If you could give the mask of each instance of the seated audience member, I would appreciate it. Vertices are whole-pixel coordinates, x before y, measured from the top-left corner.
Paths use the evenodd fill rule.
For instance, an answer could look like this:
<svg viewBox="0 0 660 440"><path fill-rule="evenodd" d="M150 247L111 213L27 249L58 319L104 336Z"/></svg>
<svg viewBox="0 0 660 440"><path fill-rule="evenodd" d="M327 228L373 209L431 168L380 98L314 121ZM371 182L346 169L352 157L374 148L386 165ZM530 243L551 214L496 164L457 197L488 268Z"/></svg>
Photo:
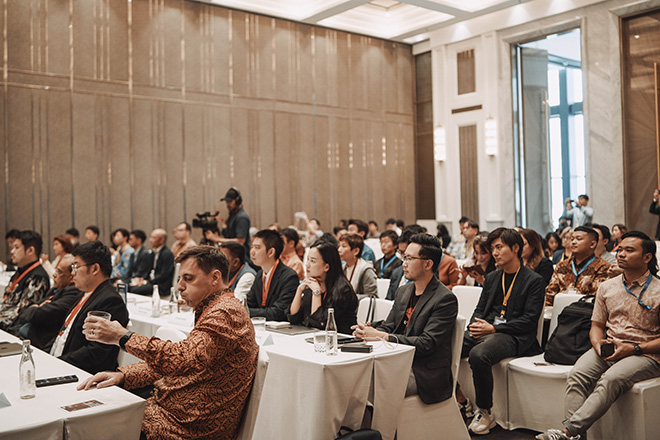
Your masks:
<svg viewBox="0 0 660 440"><path fill-rule="evenodd" d="M456 260L451 256L443 253L438 269L437 277L445 286L451 290L456 284L457 286L460 276L460 271L457 264Z"/></svg>
<svg viewBox="0 0 660 440"><path fill-rule="evenodd" d="M85 230L85 238L87 242L97 241L100 235L100 231L97 225L89 225Z"/></svg>
<svg viewBox="0 0 660 440"><path fill-rule="evenodd" d="M522 258L524 266L534 271L543 277L544 281L544 287L548 284L552 276L554 270L552 262L547 258L545 256L541 242L541 238L537 232L531 229L523 229L520 233L522 237L523 241Z"/></svg>
<svg viewBox="0 0 660 440"><path fill-rule="evenodd" d="M565 207L562 216L564 218L571 219L571 226L575 228L586 225L592 222L594 213L593 208L587 206L589 201L588 195L584 194L578 196L578 199L574 208L572 204L574 202L568 198L565 201Z"/></svg>
<svg viewBox="0 0 660 440"><path fill-rule="evenodd" d="M365 240L368 233L368 225L364 221L357 219L349 219L348 226L347 230L349 234L355 234L359 236L364 240ZM373 251L370 247L363 243L363 249L361 254L359 255L363 260L371 262L373 264L376 260L375 255Z"/></svg>
<svg viewBox="0 0 660 440"><path fill-rule="evenodd" d="M393 218L389 218L386 222L386 230L391 230L397 233L398 236L400 236L402 232L402 229L397 225L397 221Z"/></svg>
<svg viewBox="0 0 660 440"><path fill-rule="evenodd" d="M4 299L0 306L0 329L8 331L13 326L16 319L22 310L32 305L41 302L45 294L50 288L50 281L38 258L42 250L42 238L37 232L29 230L20 231L18 238L14 239L11 254L12 262L17 268L4 291Z"/></svg>
<svg viewBox="0 0 660 440"><path fill-rule="evenodd" d="M488 236L485 234L479 234L474 241L472 258L460 268L460 276L457 285L463 285L483 287L486 275L496 270L495 260L492 257L490 249L487 244Z"/></svg>
<svg viewBox="0 0 660 440"><path fill-rule="evenodd" d="M377 278L376 273L371 263L359 257L364 244L361 236L354 234L348 234L340 238L338 251L342 261L346 262L344 269L345 274L357 295L358 301L366 297L378 298Z"/></svg>
<svg viewBox="0 0 660 440"><path fill-rule="evenodd" d="M71 270L71 266L74 262L74 257L67 253L57 265L53 276L54 287L46 293L45 299L39 304L35 304L24 309L19 315L11 332L31 340L32 345L45 351L50 351L51 347L67 316L76 303L82 298L83 292L75 287Z"/></svg>
<svg viewBox="0 0 660 440"><path fill-rule="evenodd" d="M535 437L540 440L578 440L610 407L618 398L629 390L636 382L660 376L660 325L658 318L660 311L660 281L656 278L658 269L656 255L656 245L644 232L632 231L623 235L617 255L618 264L623 270L623 274L602 283L597 292L589 336L593 347L581 356L569 374L564 402L565 416L563 429L552 429ZM605 357L600 349L602 343L614 343L614 354Z"/></svg>
<svg viewBox="0 0 660 440"><path fill-rule="evenodd" d="M459 253L464 253L465 242L465 238L463 234L463 230L466 224L470 219L464 216L458 220L459 228L459 232L457 236L453 239L447 249L446 253L450 254L456 258Z"/></svg>
<svg viewBox="0 0 660 440"><path fill-rule="evenodd" d="M127 275L123 280L125 283L130 284L134 281L137 286L144 280L148 278L151 268L152 263L151 259L152 257L150 253L143 245L146 240L146 235L144 231L139 229L137 229L130 232L128 243L134 249L134 253L131 255Z"/></svg>
<svg viewBox="0 0 660 440"><path fill-rule="evenodd" d="M381 233L380 233L378 228L379 228L378 224L373 220L370 220L368 223L369 232L367 238L380 238Z"/></svg>
<svg viewBox="0 0 660 440"><path fill-rule="evenodd" d="M123 228L118 228L112 234L112 241L116 247L115 256L115 262L112 269L111 280L115 281L125 279L128 273L131 257L135 251L128 242L130 233L129 231Z"/></svg>
<svg viewBox="0 0 660 440"><path fill-rule="evenodd" d="M397 248L399 238L395 231L387 230L380 234L380 242L381 250L383 253L383 257L376 261L375 266L378 278L391 279L392 271L403 264L396 254Z"/></svg>
<svg viewBox="0 0 660 440"><path fill-rule="evenodd" d="M263 316L270 321L287 321L286 316L299 284L298 276L294 270L281 263L279 258L284 246L283 238L278 232L266 229L257 232L252 243L251 255L253 263L261 268L256 275L255 281L247 296L247 300L250 316L255 317Z"/></svg>
<svg viewBox="0 0 660 440"><path fill-rule="evenodd" d="M571 248L572 254L570 259L561 261L556 267L550 281L545 290L546 294L546 305L552 306L556 295L560 293L578 293L584 295L595 295L600 284L608 278L607 272L610 265L595 255L595 251L599 236L595 230L581 225L572 232Z"/></svg>
<svg viewBox="0 0 660 440"><path fill-rule="evenodd" d="M448 248L452 240L451 236L448 230L446 225L438 222L437 227L437 232L436 236L440 239L443 249L444 249ZM446 255L446 252L443 252L443 255Z"/></svg>
<svg viewBox="0 0 660 440"><path fill-rule="evenodd" d="M337 241L344 235L348 234L348 233L345 227L339 226L337 226L333 228L333 233Z"/></svg>
<svg viewBox="0 0 660 440"><path fill-rule="evenodd" d="M137 285L128 287L130 292L145 295L152 295L154 285L158 287L160 296L166 296L170 294L170 289L172 285L174 273L174 257L170 249L166 246L167 234L164 229L159 228L153 230L149 237L151 248L149 265L150 270L147 278L138 281Z"/></svg>
<svg viewBox="0 0 660 440"><path fill-rule="evenodd" d="M606 250L614 254L618 251L618 248L620 244L622 235L628 232L628 230L626 226L622 224L616 224L612 226L611 234L611 238L610 242L606 245Z"/></svg>
<svg viewBox="0 0 660 440"><path fill-rule="evenodd" d="M304 224L304 239L306 246L310 246L319 238L323 235L323 231L321 229L319 220L315 218L309 219L306 213L304 213L300 218Z"/></svg>
<svg viewBox="0 0 660 440"><path fill-rule="evenodd" d="M20 231L16 229L11 229L6 233L5 238L7 245L7 254L6 265L5 270L10 271L15 271L16 267L12 264L11 252L13 248L13 242L20 237Z"/></svg>
<svg viewBox="0 0 660 440"><path fill-rule="evenodd" d="M53 240L53 250L55 254L55 257L52 263L48 260L49 255L45 253L41 255L41 263L48 276L52 278L56 268L59 262L63 256L70 253L73 247L68 239L64 236L60 235L61 236L56 236Z"/></svg>
<svg viewBox="0 0 660 440"><path fill-rule="evenodd" d="M660 191L654 188L653 197L649 210L650 213L656 215L660 215L660 204L657 203L660 199ZM655 239L660 241L660 218L656 228Z"/></svg>
<svg viewBox="0 0 660 440"><path fill-rule="evenodd" d="M327 242L321 241L314 244L310 249L307 261L307 276L298 287L290 307L288 318L289 322L315 328L325 329L329 307L334 309L334 314L338 333L351 334L351 327L357 323L356 312L358 305L357 297L351 285L343 272L340 258L336 247Z"/></svg>
<svg viewBox="0 0 660 440"><path fill-rule="evenodd" d="M552 261L554 265L555 265L562 261L570 259L572 255L571 247L572 239L573 228L567 227L560 233L561 243L561 247L557 249L553 255Z"/></svg>
<svg viewBox="0 0 660 440"><path fill-rule="evenodd" d="M227 258L229 263L229 277L227 285L233 292L235 297L245 304L247 299L247 296L255 280L256 272L245 260L245 248L241 243L234 241L229 241L221 244L220 248Z"/></svg>
<svg viewBox="0 0 660 440"><path fill-rule="evenodd" d="M386 299L390 300L394 300L397 291L399 287L410 282L404 275L403 268L404 267L400 266L393 270L390 280L390 284L388 288ZM405 227L400 236L397 245L397 251L400 257L403 255L409 244L412 236L422 232L421 226L415 224Z"/></svg>
<svg viewBox="0 0 660 440"><path fill-rule="evenodd" d="M127 325L129 318L125 303L109 279L112 270L110 250L98 241L80 245L72 251L74 261L71 267L75 287L85 293L66 316L50 350L50 354L92 374L105 370L113 370L117 368L118 347L109 346L98 342L88 341L83 333L83 325L88 311L101 311L109 313L112 321L117 321L123 326Z"/></svg>
<svg viewBox="0 0 660 440"><path fill-rule="evenodd" d="M605 261L609 264L613 264L616 263L616 257L605 249L609 243L611 236L608 226L597 224L592 224L590 227L596 231L599 237L598 243L595 251L595 255L599 257Z"/></svg>
<svg viewBox="0 0 660 440"><path fill-rule="evenodd" d="M189 248L180 253L176 261L181 264L178 288L181 298L195 311L195 325L186 339L176 343L142 335L129 331L117 322L90 317L85 321L84 332L92 344L108 343L107 347L120 348L143 361L138 363L99 373L81 383L77 389L103 388L114 385L132 389L153 385L156 389L147 401L142 424L142 438L163 440L194 439L237 439L240 422L255 374L259 349L255 341L254 330L247 313L225 284L228 274L228 263L223 253L215 247L198 246Z"/></svg>
<svg viewBox="0 0 660 440"><path fill-rule="evenodd" d="M424 403L431 404L443 401L451 397L453 392L451 366L451 342L454 330L458 308L457 300L453 293L439 282L435 277L442 254L441 244L437 237L427 234L417 234L412 236L403 257L403 266L406 277L412 281L399 289L388 317L376 328L361 322L355 327L354 336L367 339L379 339L414 346L415 350L411 372L406 390L406 395L418 395Z"/></svg>
<svg viewBox="0 0 660 440"><path fill-rule="evenodd" d="M73 247L74 248L78 246L79 242L79 231L74 227L71 228L67 230L66 229L65 235L70 241Z"/></svg>
<svg viewBox="0 0 660 440"><path fill-rule="evenodd" d="M305 273L303 264L296 252L296 248L299 243L300 238L297 231L291 228L283 228L280 232L284 241L284 247L279 259L287 266L294 270L297 274L301 282L305 277Z"/></svg>
<svg viewBox="0 0 660 440"><path fill-rule="evenodd" d="M176 240L171 249L172 252L175 258L184 250L197 244L191 237L192 230L191 225L186 222L182 222L173 229L173 235Z"/></svg>
<svg viewBox="0 0 660 440"><path fill-rule="evenodd" d="M464 337L462 357L468 357L472 369L477 408L473 421L468 428L475 434L487 434L496 424L491 411L493 400L493 383L492 366L507 357L532 355L541 352L536 338L539 318L543 310L544 284L542 277L521 264L523 241L521 235L513 229L499 228L489 234L487 244L491 249L492 255L500 269L487 275L480 298Z"/></svg>
<svg viewBox="0 0 660 440"><path fill-rule="evenodd" d="M549 232L545 237L545 252L547 257L552 261L555 252L563 248L561 240L558 234L554 232Z"/></svg>

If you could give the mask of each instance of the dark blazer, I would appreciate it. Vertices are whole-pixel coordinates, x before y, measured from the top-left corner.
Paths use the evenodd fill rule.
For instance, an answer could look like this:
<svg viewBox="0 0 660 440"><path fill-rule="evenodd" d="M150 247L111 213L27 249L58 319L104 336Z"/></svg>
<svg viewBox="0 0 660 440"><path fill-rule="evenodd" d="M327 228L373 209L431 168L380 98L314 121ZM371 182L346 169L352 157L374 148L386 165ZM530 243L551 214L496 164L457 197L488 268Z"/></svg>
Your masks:
<svg viewBox="0 0 660 440"><path fill-rule="evenodd" d="M539 274L525 267L521 266L508 302L505 316L507 323L494 325L496 332L511 335L517 340L518 344L517 356L539 354L541 350L536 338L539 318L543 310L545 299L544 280ZM501 281L503 270L500 269L487 275L485 279L483 290L470 322L474 322L476 318L484 319L492 324L493 320L492 312L498 291L501 293Z"/></svg>
<svg viewBox="0 0 660 440"><path fill-rule="evenodd" d="M270 321L287 321L287 313L294 296L299 283L299 279L297 273L292 269L280 262L275 269L268 293L265 307L262 307L263 270L258 271L254 282L247 296L247 301L250 317L265 317Z"/></svg>
<svg viewBox="0 0 660 440"><path fill-rule="evenodd" d="M68 314L83 295L83 292L72 285L60 290L52 288L47 294L41 306L37 307L28 307L23 310L18 317L16 325L18 331L24 324L29 324L28 336L34 346L45 351L49 351Z"/></svg>
<svg viewBox="0 0 660 440"><path fill-rule="evenodd" d="M129 292L145 295L151 295L153 290L153 285L157 285L160 296L166 296L170 294L174 273L174 255L168 247L164 245L160 252L156 265L153 279L148 279L148 277L153 267L155 255L154 251L149 251L148 268L147 279L148 283L142 286L129 286Z"/></svg>
<svg viewBox="0 0 660 440"><path fill-rule="evenodd" d="M121 280L128 284L132 278L137 277L147 279L151 270L153 263L153 257L148 250L142 246L130 256L129 266L126 277Z"/></svg>
<svg viewBox="0 0 660 440"><path fill-rule="evenodd" d="M651 214L660 215L660 203L652 202L650 206L649 211ZM655 238L656 240L660 240L660 218L659 220L656 229Z"/></svg>
<svg viewBox="0 0 660 440"><path fill-rule="evenodd" d="M119 322L122 326L126 327L129 319L128 311L122 299L110 282L106 280L98 286L76 316L73 322L60 359L65 361L92 374L102 371L113 371L118 367L117 358L119 351L119 346L87 341L82 331L82 327L88 312L94 310L107 312L111 314L111 320Z"/></svg>
<svg viewBox="0 0 660 440"><path fill-rule="evenodd" d="M544 288L548 284L551 278L554 271L553 262L544 256L534 270L537 273L543 277L544 283Z"/></svg>
<svg viewBox="0 0 660 440"><path fill-rule="evenodd" d="M339 301L332 305L328 305L328 297L324 298L321 305L313 314L311 313L312 299L313 294L311 289L307 288L302 292L301 306L297 314L287 314L287 318L291 324L300 324L304 326L316 328L323 330L326 328L328 313L328 308L332 307L334 310L335 322L339 333L351 335L352 331L351 326L357 324L356 310L358 305L357 297L350 284L346 283L344 292L342 297L352 298L352 301Z"/></svg>
<svg viewBox="0 0 660 440"><path fill-rule="evenodd" d="M458 308L456 296L434 277L433 277L418 300L407 327L403 324L405 313L415 289L415 283L410 283L399 288L391 310L387 318L377 329L397 336L399 343L414 346L415 351L412 368L421 400L428 405L443 401L451 397L453 390L453 381L451 369L452 360L451 345Z"/></svg>

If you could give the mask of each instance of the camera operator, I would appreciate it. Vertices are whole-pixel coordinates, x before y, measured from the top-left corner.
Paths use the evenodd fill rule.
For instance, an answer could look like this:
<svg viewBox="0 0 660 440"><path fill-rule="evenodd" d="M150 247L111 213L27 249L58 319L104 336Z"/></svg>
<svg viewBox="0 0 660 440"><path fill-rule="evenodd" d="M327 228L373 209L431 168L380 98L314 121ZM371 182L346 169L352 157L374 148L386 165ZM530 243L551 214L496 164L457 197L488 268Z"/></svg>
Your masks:
<svg viewBox="0 0 660 440"><path fill-rule="evenodd" d="M236 241L242 244L246 250L246 255L249 255L250 249L250 237L249 233L250 227L250 218L243 208L242 201L242 196L236 188L230 188L221 200L225 202L229 213L226 223L226 227L222 231L222 238L219 234L205 231L205 238L216 243L223 243L231 241Z"/></svg>
<svg viewBox="0 0 660 440"><path fill-rule="evenodd" d="M565 209L561 217L572 220L572 227L575 228L579 226L583 226L589 223L592 223L594 213L593 208L587 206L589 202L589 195L583 194L578 196L578 199L575 203L576 207L573 207L574 201L569 198L565 199Z"/></svg>

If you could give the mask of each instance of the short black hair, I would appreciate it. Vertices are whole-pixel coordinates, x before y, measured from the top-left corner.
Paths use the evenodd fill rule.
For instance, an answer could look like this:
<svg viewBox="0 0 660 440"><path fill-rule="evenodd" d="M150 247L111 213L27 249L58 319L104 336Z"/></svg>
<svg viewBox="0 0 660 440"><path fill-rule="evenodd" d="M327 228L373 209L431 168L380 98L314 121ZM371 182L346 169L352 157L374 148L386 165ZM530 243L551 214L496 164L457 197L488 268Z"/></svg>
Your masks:
<svg viewBox="0 0 660 440"><path fill-rule="evenodd" d="M656 277L658 276L658 264L656 252L657 252L657 248L656 244L648 235L643 232L639 231L629 231L622 235L621 240L629 237L638 238L642 240L642 247L643 253L650 253L652 257L647 266L651 274Z"/></svg>
<svg viewBox="0 0 660 440"><path fill-rule="evenodd" d="M599 240L599 236L598 234L593 228L585 226L579 226L575 228L574 227L573 233L578 232L584 232L588 234L588 235L593 241L598 242Z"/></svg>
<svg viewBox="0 0 660 440"><path fill-rule="evenodd" d="M71 228L66 230L65 233L74 237L79 237L79 231L74 227Z"/></svg>
<svg viewBox="0 0 660 440"><path fill-rule="evenodd" d="M517 252L518 258L521 258L522 250L524 245L523 240L519 232L512 228L508 228L500 227L491 232L488 236L487 241L487 245L489 249L492 249L492 243L498 238L502 240L509 248L513 249L513 245L518 245L518 250Z"/></svg>
<svg viewBox="0 0 660 440"><path fill-rule="evenodd" d="M186 260L191 258L195 260L198 266L204 273L209 274L216 269L220 271L222 278L225 282L228 278L229 268L229 262L226 256L219 248L213 246L199 245L187 248L179 254L175 260L175 263L181 263Z"/></svg>
<svg viewBox="0 0 660 440"><path fill-rule="evenodd" d="M124 228L118 228L112 232L112 236L114 237L114 236L117 232L121 233L123 237L128 238L130 234L128 230Z"/></svg>
<svg viewBox="0 0 660 440"><path fill-rule="evenodd" d="M12 239L16 239L20 238L20 231L17 229L11 229L5 234L5 238L6 240L12 238Z"/></svg>
<svg viewBox="0 0 660 440"><path fill-rule="evenodd" d="M589 196L586 194L582 194L577 197L579 198L583 198L588 201L589 201Z"/></svg>
<svg viewBox="0 0 660 440"><path fill-rule="evenodd" d="M365 236L368 234L368 224L362 220L358 219L350 219L348 222L348 226L352 225L356 225L357 228L359 232L364 232Z"/></svg>
<svg viewBox="0 0 660 440"><path fill-rule="evenodd" d="M100 229L95 225L91 225L87 227L86 226L86 230L90 230L97 235L100 235Z"/></svg>
<svg viewBox="0 0 660 440"><path fill-rule="evenodd" d="M109 278L112 272L111 253L109 249L99 241L94 241L80 245L73 249L72 254L74 256L78 256L88 265L98 264L103 275Z"/></svg>
<svg viewBox="0 0 660 440"><path fill-rule="evenodd" d="M404 227L404 221L402 219L398 219L396 222L397 227L402 228Z"/></svg>
<svg viewBox="0 0 660 440"><path fill-rule="evenodd" d="M275 254L274 256L275 260L279 259L284 247L284 241L282 237L279 232L272 230L266 229L262 229L255 234L253 238L258 238L262 240L265 246L267 251L271 249L275 249Z"/></svg>
<svg viewBox="0 0 660 440"><path fill-rule="evenodd" d="M364 242L363 238L359 235L355 234L345 234L339 239L339 243L343 241L347 243L351 249L359 249L358 256L361 256L364 248Z"/></svg>
<svg viewBox="0 0 660 440"><path fill-rule="evenodd" d="M459 224L465 223L471 220L468 217L464 216L462 216L458 221Z"/></svg>
<svg viewBox="0 0 660 440"><path fill-rule="evenodd" d="M298 246L297 245L300 239L299 235L297 231L291 228L285 228L280 231L280 234L288 241L292 241L294 242L294 246Z"/></svg>
<svg viewBox="0 0 660 440"><path fill-rule="evenodd" d="M380 235L380 241L384 238L390 238L392 242L395 246L397 245L399 241L399 237L398 235L395 231L391 230L385 230L387 231L383 231Z"/></svg>
<svg viewBox="0 0 660 440"><path fill-rule="evenodd" d="M379 226L377 222L375 220L371 220L367 223L370 224L372 224L376 226L377 227Z"/></svg>
<svg viewBox="0 0 660 440"><path fill-rule="evenodd" d="M415 243L421 246L419 253L421 257L430 259L433 263L432 271L434 274L437 270L443 255L441 242L438 238L432 235L423 233L413 235L410 239L410 244Z"/></svg>
<svg viewBox="0 0 660 440"><path fill-rule="evenodd" d="M396 225L397 223L396 219L392 218L389 218L387 219L385 224L388 225L392 224Z"/></svg>
<svg viewBox="0 0 660 440"><path fill-rule="evenodd" d="M331 244L338 248L339 244L339 243L336 238L332 233L326 232L321 235L315 242L315 243L320 242L326 242Z"/></svg>
<svg viewBox="0 0 660 440"><path fill-rule="evenodd" d="M468 227L479 230L479 225L476 221L469 219L465 222L464 221Z"/></svg>
<svg viewBox="0 0 660 440"><path fill-rule="evenodd" d="M605 239L609 241L611 239L611 235L610 231L608 227L604 225L594 223L590 226L594 229L599 229L602 234L604 241Z"/></svg>
<svg viewBox="0 0 660 440"><path fill-rule="evenodd" d="M346 228L341 226L336 226L334 227L333 228L333 233L336 235L339 231L344 230L346 230Z"/></svg>
<svg viewBox="0 0 660 440"><path fill-rule="evenodd" d="M41 235L35 231L29 230L20 231L19 236L15 238L20 239L26 251L30 247L34 247L37 258L40 257L43 247L43 241Z"/></svg>
<svg viewBox="0 0 660 440"><path fill-rule="evenodd" d="M238 258L242 265L245 263L245 257L246 253L244 245L236 241L229 241L220 244L220 247L228 250L231 255L235 258Z"/></svg>
<svg viewBox="0 0 660 440"><path fill-rule="evenodd" d="M185 225L185 229L189 232L192 232L192 228L190 224L188 222L184 221L178 224L181 225L181 224Z"/></svg>
<svg viewBox="0 0 660 440"><path fill-rule="evenodd" d="M147 237L145 232L143 230L139 229L135 229L130 232L130 234L134 235L136 238L140 239L143 243L145 242Z"/></svg>

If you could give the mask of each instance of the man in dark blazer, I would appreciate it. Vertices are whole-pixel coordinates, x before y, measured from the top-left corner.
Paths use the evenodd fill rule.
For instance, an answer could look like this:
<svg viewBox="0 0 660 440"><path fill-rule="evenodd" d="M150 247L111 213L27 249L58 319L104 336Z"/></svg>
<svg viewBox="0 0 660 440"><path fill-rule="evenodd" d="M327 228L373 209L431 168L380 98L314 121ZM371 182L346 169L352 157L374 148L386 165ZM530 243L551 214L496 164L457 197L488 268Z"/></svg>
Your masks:
<svg viewBox="0 0 660 440"><path fill-rule="evenodd" d="M163 229L158 228L152 231L149 239L152 249L150 253L149 265L150 269L148 277L142 280L139 286L129 286L129 292L145 295L152 295L154 285L158 286L160 296L166 296L170 294L170 289L172 285L174 273L174 256L170 249L166 246L167 232Z"/></svg>
<svg viewBox="0 0 660 440"><path fill-rule="evenodd" d="M284 247L283 237L276 231L266 229L256 233L251 248L251 258L253 262L262 268L257 272L255 280L247 296L248 309L251 317L265 317L270 321L287 321L287 314L299 283L298 274L278 259Z"/></svg>
<svg viewBox="0 0 660 440"><path fill-rule="evenodd" d="M496 423L490 410L493 402L493 385L492 366L508 357L538 354L541 350L536 338L539 319L545 303L544 280L540 275L522 265L521 257L523 241L519 233L513 229L499 228L489 234L487 244L497 265L501 268L487 275L485 279L482 293L464 337L462 357L468 357L473 374L477 410L473 420L469 427L475 434L487 434Z"/></svg>
<svg viewBox="0 0 660 440"><path fill-rule="evenodd" d="M354 326L354 336L367 339L385 339L415 347L415 354L405 396L418 394L423 403L430 404L444 401L452 396L453 389L451 344L458 310L457 298L435 276L442 254L441 244L437 237L427 234L416 234L410 238L410 242L403 256L403 270L407 279L414 281L399 288L389 315L377 329L361 322Z"/></svg>
<svg viewBox="0 0 660 440"><path fill-rule="evenodd" d="M660 204L658 203L660 199L660 191L657 189L655 189L653 195L653 199L650 206L649 211L651 214L660 215ZM655 240L660 240L660 218L656 228L655 236Z"/></svg>
<svg viewBox="0 0 660 440"><path fill-rule="evenodd" d="M112 321L118 321L124 328L129 322L128 312L122 299L108 279L112 270L110 250L100 242L96 241L77 246L73 251L74 262L72 268L75 286L85 293L76 304L66 318L60 332L56 338L51 349L51 354L67 362L92 374L106 370L114 370L118 367L117 358L120 347L88 341L82 331L84 321L89 311L101 311L109 313Z"/></svg>
<svg viewBox="0 0 660 440"><path fill-rule="evenodd" d="M130 257L129 265L126 277L122 281L128 285L133 278L146 279L148 278L153 262L153 258L148 250L143 245L146 240L146 235L144 231L137 229L130 232L128 243L135 251Z"/></svg>

